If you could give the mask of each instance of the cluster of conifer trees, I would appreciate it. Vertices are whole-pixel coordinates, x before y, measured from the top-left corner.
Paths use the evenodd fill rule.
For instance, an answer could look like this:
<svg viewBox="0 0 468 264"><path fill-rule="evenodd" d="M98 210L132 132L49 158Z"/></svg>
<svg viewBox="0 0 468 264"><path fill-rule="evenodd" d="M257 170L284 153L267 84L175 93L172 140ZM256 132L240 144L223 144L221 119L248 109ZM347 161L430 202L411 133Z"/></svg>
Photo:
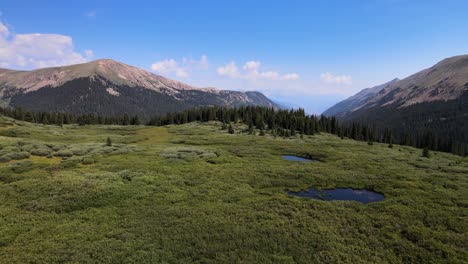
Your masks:
<svg viewBox="0 0 468 264"><path fill-rule="evenodd" d="M361 141L387 143L391 147L395 143L431 150L444 151L463 156L468 156L468 145L463 142L451 142L450 139L439 137L429 129L422 133L400 133L396 136L392 129L357 123L339 123L335 117L331 117L312 115L307 115L303 109L291 110L278 110L271 108L255 106L246 106L235 108L211 107L202 107L179 112L155 116L148 120L144 125L153 126L161 126L175 124L183 124L198 121L198 122L219 121L223 122L223 128L228 129L231 134L235 132L231 124L241 122L248 126L247 133L254 134L256 130L260 130L259 134L263 135L267 132L274 135L284 137L295 136L296 134L307 135L324 132L336 135L342 138L350 138ZM128 125L141 125L139 116L129 117L128 115L109 117L98 116L91 114L84 114L78 115L66 113L33 112L25 111L20 108L14 109L0 109L1 114L20 120L37 123L58 125L75 123L81 125L103 124Z"/></svg>
<svg viewBox="0 0 468 264"><path fill-rule="evenodd" d="M119 116L112 116L114 117L96 115L92 114L76 114L57 112L38 112L26 111L21 108L17 108L13 109L9 108L0 108L0 114L19 120L35 123L44 124L59 125L68 124L91 125L97 124L118 125L140 125L141 123L139 117L135 116L131 117L126 114Z"/></svg>
<svg viewBox="0 0 468 264"><path fill-rule="evenodd" d="M322 132L334 134L342 138L346 137L361 141L385 143L392 147L395 144L406 145L431 150L450 152L457 155L464 156L468 156L468 146L467 142L452 141L450 137L440 137L431 129L425 129L422 133L420 128L413 133L406 131L395 131L386 127L360 123L356 122L352 123L339 123L335 117L331 117L312 115L306 115L303 109L293 110L278 110L263 107L247 106L248 107L230 108L224 108L212 107L198 108L151 118L148 124L156 126L175 124L182 124L195 121L203 122L217 120L226 123L231 123L242 122L248 125L248 132L252 133L254 128L259 129L261 134L265 134L264 130L270 130L271 134L288 137L296 134L311 135Z"/></svg>

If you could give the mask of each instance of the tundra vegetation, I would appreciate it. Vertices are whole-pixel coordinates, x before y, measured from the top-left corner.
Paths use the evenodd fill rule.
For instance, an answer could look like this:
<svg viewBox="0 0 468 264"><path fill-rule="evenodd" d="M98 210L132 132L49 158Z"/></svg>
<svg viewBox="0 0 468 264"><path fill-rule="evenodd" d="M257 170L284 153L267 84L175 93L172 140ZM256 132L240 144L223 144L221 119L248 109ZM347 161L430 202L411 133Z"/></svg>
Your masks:
<svg viewBox="0 0 468 264"><path fill-rule="evenodd" d="M345 136L325 133L276 135L258 128L233 122L222 127L222 122L191 123L156 127L137 126L65 124L61 126L35 124L0 116L0 263L300 263L466 263L468 259L468 158L431 150L430 157L423 157L420 149L394 144L392 149L385 143L350 140ZM350 201L326 201L297 197L287 194L311 188L323 189L340 188L366 189L386 195L383 201L367 204ZM296 162L283 159L283 154L317 158L321 162Z"/></svg>

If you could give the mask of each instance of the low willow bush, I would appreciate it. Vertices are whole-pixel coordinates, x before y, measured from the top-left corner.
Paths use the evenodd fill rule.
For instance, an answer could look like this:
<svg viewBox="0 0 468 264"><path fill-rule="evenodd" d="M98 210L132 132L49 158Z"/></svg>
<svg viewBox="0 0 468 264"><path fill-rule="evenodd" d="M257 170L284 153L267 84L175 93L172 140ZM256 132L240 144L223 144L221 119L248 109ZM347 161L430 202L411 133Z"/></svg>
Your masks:
<svg viewBox="0 0 468 264"><path fill-rule="evenodd" d="M127 170L122 170L117 173L122 179L123 180L127 181L131 181L135 178L141 176L142 176L142 174L138 172Z"/></svg>
<svg viewBox="0 0 468 264"><path fill-rule="evenodd" d="M73 156L73 152L72 152L69 150L61 150L57 152L53 155L60 157L71 157Z"/></svg>
<svg viewBox="0 0 468 264"><path fill-rule="evenodd" d="M26 159L30 157L30 154L27 152L10 152L12 153L5 154L0 157L0 161L2 162L6 162L12 160L19 160Z"/></svg>
<svg viewBox="0 0 468 264"><path fill-rule="evenodd" d="M36 156L47 156L51 154L53 152L49 149L34 149L30 151L30 154Z"/></svg>
<svg viewBox="0 0 468 264"><path fill-rule="evenodd" d="M94 156L85 156L81 159L81 163L85 165L87 165L92 164L96 162L96 157Z"/></svg>
<svg viewBox="0 0 468 264"><path fill-rule="evenodd" d="M169 159L178 160L184 160L207 159L216 158L217 154L211 151L196 147L176 147L174 148L169 148L164 150L160 155L165 158Z"/></svg>
<svg viewBox="0 0 468 264"><path fill-rule="evenodd" d="M33 169L34 165L35 164L31 161L29 160L25 160L23 161L18 161L10 164L9 166L12 171L16 173L21 173L29 171Z"/></svg>

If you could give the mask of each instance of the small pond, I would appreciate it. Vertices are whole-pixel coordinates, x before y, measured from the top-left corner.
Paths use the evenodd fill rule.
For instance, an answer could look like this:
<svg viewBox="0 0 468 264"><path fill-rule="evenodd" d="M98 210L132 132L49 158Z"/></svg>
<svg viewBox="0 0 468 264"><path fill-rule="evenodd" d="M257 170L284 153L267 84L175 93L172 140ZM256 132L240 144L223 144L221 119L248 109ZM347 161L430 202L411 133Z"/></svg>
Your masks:
<svg viewBox="0 0 468 264"><path fill-rule="evenodd" d="M297 156L291 155L283 155L282 158L289 161L307 162L316 162L319 160L314 159L310 159Z"/></svg>
<svg viewBox="0 0 468 264"><path fill-rule="evenodd" d="M319 190L312 188L308 190L303 190L296 192L289 191L288 194L295 196L322 200L327 201L339 200L354 201L360 202L365 204L384 200L384 195L379 193L363 189L340 188L323 190Z"/></svg>

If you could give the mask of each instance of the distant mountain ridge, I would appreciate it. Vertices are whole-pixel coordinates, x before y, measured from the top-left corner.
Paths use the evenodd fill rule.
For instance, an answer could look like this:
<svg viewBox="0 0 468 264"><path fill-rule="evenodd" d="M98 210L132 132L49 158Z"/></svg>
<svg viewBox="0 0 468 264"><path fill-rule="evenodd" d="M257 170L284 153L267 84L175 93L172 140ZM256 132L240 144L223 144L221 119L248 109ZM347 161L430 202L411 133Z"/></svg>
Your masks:
<svg viewBox="0 0 468 264"><path fill-rule="evenodd" d="M441 101L445 102L458 99L468 91L468 55L462 55L445 59L431 67L401 80L394 80L388 83L370 89L366 89L328 109L323 113L326 115L336 115L342 118L348 119L352 117L356 117L367 109L379 108L380 107L403 108L415 105L421 103L427 103Z"/></svg>
<svg viewBox="0 0 468 264"><path fill-rule="evenodd" d="M356 94L336 104L322 113L326 116L330 116L343 117L348 113L352 111L366 103L368 99L372 97L386 87L395 83L400 79L396 78L391 81L381 85L376 86L371 88L367 88L362 90Z"/></svg>
<svg viewBox="0 0 468 264"><path fill-rule="evenodd" d="M166 78L126 64L109 59L103 59L86 63L60 67L47 68L30 71L17 71L5 69L0 69L0 100L2 105L13 107L23 107L32 111L56 111L76 113L90 113L104 115L118 115L126 113L132 115L148 116L156 114L179 111L198 106L221 106L232 107L244 105L257 105L277 108L278 106L260 92L244 92L221 90L210 88L197 88L184 83Z"/></svg>
<svg viewBox="0 0 468 264"><path fill-rule="evenodd" d="M413 145L421 147L428 147L435 150L451 151L457 154L464 153L464 149L468 149L468 54L445 59L431 67L405 78L376 88L371 95L366 95L367 90L362 91L356 95L341 102L323 113L327 115L336 115L343 122L371 125L381 129L393 129L393 136L396 141L406 145Z"/></svg>

